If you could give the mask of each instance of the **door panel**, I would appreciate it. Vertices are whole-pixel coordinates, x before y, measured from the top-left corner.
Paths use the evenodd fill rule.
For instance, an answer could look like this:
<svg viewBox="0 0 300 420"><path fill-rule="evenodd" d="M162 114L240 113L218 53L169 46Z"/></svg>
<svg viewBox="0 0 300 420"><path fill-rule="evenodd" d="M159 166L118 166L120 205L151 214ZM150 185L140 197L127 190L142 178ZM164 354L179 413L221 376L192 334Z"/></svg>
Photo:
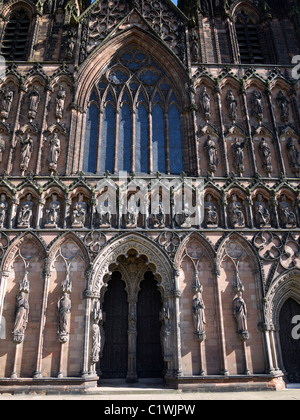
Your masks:
<svg viewBox="0 0 300 420"><path fill-rule="evenodd" d="M280 325L280 340L283 360L284 366L287 372L288 380L292 383L300 383L300 339L294 339L292 336L292 331L296 324L292 324L292 320L295 315L300 315L300 306L297 302L290 298L284 304L281 310L279 319Z"/></svg>
<svg viewBox="0 0 300 420"><path fill-rule="evenodd" d="M120 273L116 272L112 274L112 278L108 283L108 289L105 294L104 301L103 310L105 314L105 321L104 325L105 337L105 342L103 356L100 363L102 374L102 378L125 378L127 373L128 355L128 339L127 335L128 327L128 313L127 294L125 290L125 284L121 279Z"/></svg>
<svg viewBox="0 0 300 420"><path fill-rule="evenodd" d="M159 316L162 306L160 293L157 287L157 284L152 273L150 272L145 274L145 278L141 283L140 287L141 289L138 296L137 315L137 372L139 378L159 378L163 376L163 362L160 335L161 325Z"/></svg>

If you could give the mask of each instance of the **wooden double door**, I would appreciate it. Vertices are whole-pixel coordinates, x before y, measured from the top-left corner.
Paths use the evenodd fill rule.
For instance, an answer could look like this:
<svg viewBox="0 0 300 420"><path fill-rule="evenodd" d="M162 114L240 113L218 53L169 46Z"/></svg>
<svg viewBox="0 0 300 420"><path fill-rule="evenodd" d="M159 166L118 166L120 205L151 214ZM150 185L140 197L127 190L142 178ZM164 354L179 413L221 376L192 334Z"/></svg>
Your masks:
<svg viewBox="0 0 300 420"><path fill-rule="evenodd" d="M114 272L111 279L108 283L108 288L105 294L103 306L103 310L105 314L104 330L105 334L105 343L102 357L100 363L101 377L106 379L119 378L125 378L132 383L140 378L162 378L164 365L162 354L161 341L161 329L160 314L162 306L161 296L152 272L147 272L141 282L136 302L128 302L128 296L126 290L126 285L119 272Z"/></svg>
<svg viewBox="0 0 300 420"><path fill-rule="evenodd" d="M300 306L294 299L288 298L282 307L279 318L280 328L280 338L282 357L285 371L286 371L287 378L290 383L300 383L300 339L299 334L300 330L297 326L298 320L296 324L293 322L294 317L300 316Z"/></svg>

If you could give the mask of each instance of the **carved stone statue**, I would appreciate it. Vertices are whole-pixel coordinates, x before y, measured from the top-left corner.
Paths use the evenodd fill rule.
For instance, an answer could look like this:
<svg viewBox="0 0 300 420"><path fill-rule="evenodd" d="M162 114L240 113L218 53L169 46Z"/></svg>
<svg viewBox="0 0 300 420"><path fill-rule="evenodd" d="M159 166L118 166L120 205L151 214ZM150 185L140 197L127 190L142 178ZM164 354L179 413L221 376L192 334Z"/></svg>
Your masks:
<svg viewBox="0 0 300 420"><path fill-rule="evenodd" d="M205 306L202 298L202 294L200 290L196 291L196 295L193 300L193 305L192 307L194 324L195 328L195 336L198 340L203 341L205 337L205 326L206 322L205 317Z"/></svg>
<svg viewBox="0 0 300 420"><path fill-rule="evenodd" d="M8 207L8 204L6 200L6 196L5 194L1 194L0 201L0 228L4 229L3 228L5 223Z"/></svg>
<svg viewBox="0 0 300 420"><path fill-rule="evenodd" d="M14 326L13 331L13 340L18 343L19 343L23 342L26 329L28 321L29 312L28 293L22 291L17 295L16 302L16 309Z"/></svg>
<svg viewBox="0 0 300 420"><path fill-rule="evenodd" d="M178 214L176 218L177 222L178 225L182 228L190 228L191 226L191 219L192 213L189 207L189 206L188 202L185 202L183 206L183 209L180 214Z"/></svg>
<svg viewBox="0 0 300 420"><path fill-rule="evenodd" d="M242 175L245 169L244 164L244 152L245 142L240 141L238 138L235 138L235 141L232 146L233 150L233 163L239 176L243 176Z"/></svg>
<svg viewBox="0 0 300 420"><path fill-rule="evenodd" d="M92 346L91 359L92 363L95 363L99 362L100 358L101 344L101 335L100 326L96 323L95 322L92 326Z"/></svg>
<svg viewBox="0 0 300 420"><path fill-rule="evenodd" d="M287 146L286 144L287 149L287 153L289 161L289 162L294 173L298 175L300 172L299 152L296 147L292 138L290 137L287 142Z"/></svg>
<svg viewBox="0 0 300 420"><path fill-rule="evenodd" d="M153 227L158 228L156 227L161 228L165 227L165 221L166 217L164 207L162 203L160 202L155 205L154 206L153 214L152 215L152 219Z"/></svg>
<svg viewBox="0 0 300 420"><path fill-rule="evenodd" d="M26 197L26 201L23 203L18 216L18 227L23 228L29 228L31 224L31 220L33 215L33 208L34 204L32 200L32 196L29 192Z"/></svg>
<svg viewBox="0 0 300 420"><path fill-rule="evenodd" d="M12 102L13 102L14 92L7 87L6 90L3 91L2 96L2 103L1 116L3 119L7 119L11 110Z"/></svg>
<svg viewBox="0 0 300 420"><path fill-rule="evenodd" d="M206 152L208 160L208 171L213 174L216 172L219 161L217 155L217 147L215 141L209 135L204 145Z"/></svg>
<svg viewBox="0 0 300 420"><path fill-rule="evenodd" d="M68 37L67 41L68 45L67 54L67 59L70 60L72 59L74 55L74 51L76 44L76 31L74 30L69 30L68 33Z"/></svg>
<svg viewBox="0 0 300 420"><path fill-rule="evenodd" d="M135 195L136 194L132 194L129 199L128 201L127 210L127 226L134 227L136 227L137 226L139 211L136 200Z"/></svg>
<svg viewBox="0 0 300 420"><path fill-rule="evenodd" d="M235 121L237 118L237 102L234 95L232 90L229 90L226 97L226 101L229 114L231 120Z"/></svg>
<svg viewBox="0 0 300 420"><path fill-rule="evenodd" d="M262 93L257 91L254 91L252 95L252 99L253 111L259 120L260 121L262 121L263 117L263 114Z"/></svg>
<svg viewBox="0 0 300 420"><path fill-rule="evenodd" d="M29 164L32 156L33 150L33 140L29 133L27 133L24 140L21 139L21 151L20 168L22 172L24 172L28 170Z"/></svg>
<svg viewBox="0 0 300 420"><path fill-rule="evenodd" d="M249 336L247 324L247 309L246 304L243 298L243 294L241 290L237 292L237 296L234 300L233 303L233 307L234 317L236 321L237 328L237 332L243 340L245 340L249 338Z"/></svg>
<svg viewBox="0 0 300 420"><path fill-rule="evenodd" d="M2 136L0 134L0 162L4 161L3 160L3 156L6 149L5 141L4 140Z"/></svg>
<svg viewBox="0 0 300 420"><path fill-rule="evenodd" d="M45 226L47 228L55 228L59 225L60 213L60 202L58 201L58 197L57 194L52 194L52 202L50 202L49 207L46 211L47 218Z"/></svg>
<svg viewBox="0 0 300 420"><path fill-rule="evenodd" d="M72 227L75 227L80 228L84 227L86 218L87 210L87 205L84 201L84 197L83 194L79 194L78 201L74 204L73 208L72 217Z"/></svg>
<svg viewBox="0 0 300 420"><path fill-rule="evenodd" d="M30 121L32 121L36 116L38 109L40 101L40 94L39 89L36 85L31 92L29 98L29 107L28 116Z"/></svg>
<svg viewBox="0 0 300 420"><path fill-rule="evenodd" d="M209 228L218 227L219 220L218 219L218 214L216 210L216 208L212 200L212 195L208 194L205 201L204 206L204 222L206 227Z"/></svg>
<svg viewBox="0 0 300 420"><path fill-rule="evenodd" d="M61 120L63 116L64 106L66 97L66 93L62 85L60 85L59 88L59 90L57 94L56 103L55 115L57 120Z"/></svg>
<svg viewBox="0 0 300 420"><path fill-rule="evenodd" d="M272 160L271 151L269 146L265 138L262 138L259 145L259 148L261 152L263 167L266 173L270 176L272 172L273 168L272 167Z"/></svg>
<svg viewBox="0 0 300 420"><path fill-rule="evenodd" d="M200 97L200 102L201 108L205 118L205 120L209 120L211 116L211 107L210 100L211 100L210 96L207 91L206 87L204 87Z"/></svg>
<svg viewBox="0 0 300 420"><path fill-rule="evenodd" d="M71 308L71 301L67 292L64 292L62 297L59 299L57 307L58 308L59 316L59 325L58 336L60 343L64 343L68 341L69 333L69 327Z"/></svg>
<svg viewBox="0 0 300 420"><path fill-rule="evenodd" d="M171 359L172 355L172 320L171 311L169 305L169 304L166 300L164 305L160 314L160 320L162 324L161 333L161 343L163 352L164 360L166 360Z"/></svg>
<svg viewBox="0 0 300 420"><path fill-rule="evenodd" d="M239 202L236 194L233 194L232 198L232 202L229 204L228 209L229 219L230 223L233 228L241 228L245 227L245 220L243 212L241 203Z"/></svg>
<svg viewBox="0 0 300 420"><path fill-rule="evenodd" d="M288 122L289 118L289 102L285 96L282 91L280 91L277 96L277 103L280 110L281 118L282 121L284 122Z"/></svg>
<svg viewBox="0 0 300 420"><path fill-rule="evenodd" d="M50 141L49 162L49 168L50 172L53 172L57 170L58 158L59 160L60 153L61 151L60 140L56 132L54 135L52 139Z"/></svg>
<svg viewBox="0 0 300 420"><path fill-rule="evenodd" d="M111 226L111 222L112 214L111 207L109 203L110 202L102 202L99 207L99 213L100 227L109 227Z"/></svg>
<svg viewBox="0 0 300 420"><path fill-rule="evenodd" d="M271 218L270 213L265 203L264 202L262 194L258 194L257 199L254 205L254 213L256 224L257 227L261 228L266 227L270 227L270 222Z"/></svg>
<svg viewBox="0 0 300 420"><path fill-rule="evenodd" d="M296 215L291 211L289 203L287 201L286 195L282 195L281 200L279 203L279 215L282 226L285 228L295 227L296 225Z"/></svg>

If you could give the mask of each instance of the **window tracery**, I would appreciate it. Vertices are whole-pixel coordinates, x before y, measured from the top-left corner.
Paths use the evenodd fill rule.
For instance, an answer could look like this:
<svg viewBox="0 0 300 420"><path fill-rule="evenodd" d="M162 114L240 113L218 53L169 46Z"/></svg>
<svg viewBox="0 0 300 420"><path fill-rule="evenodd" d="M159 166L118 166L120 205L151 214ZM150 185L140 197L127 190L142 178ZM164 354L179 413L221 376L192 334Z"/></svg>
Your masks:
<svg viewBox="0 0 300 420"><path fill-rule="evenodd" d="M181 104L174 92L173 83L163 69L154 62L149 54L134 46L126 51L119 54L99 81L90 98L88 107L83 165L84 172L99 173L125 171L139 173L165 173L180 174L183 170L182 157Z"/></svg>

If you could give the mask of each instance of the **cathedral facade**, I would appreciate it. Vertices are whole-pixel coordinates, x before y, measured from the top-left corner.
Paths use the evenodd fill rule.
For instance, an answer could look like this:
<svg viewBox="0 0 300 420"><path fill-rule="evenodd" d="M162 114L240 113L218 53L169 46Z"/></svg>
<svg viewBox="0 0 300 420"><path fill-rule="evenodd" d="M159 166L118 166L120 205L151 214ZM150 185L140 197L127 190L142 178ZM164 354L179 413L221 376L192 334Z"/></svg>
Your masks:
<svg viewBox="0 0 300 420"><path fill-rule="evenodd" d="M168 387L180 389L233 386L281 389L289 382L300 382L299 341L297 325L300 309L300 87L297 65L300 52L300 9L298 0L253 0L179 1L177 6L170 0L80 0L3 0L0 4L1 79L0 90L0 392L17 389L82 389L100 386L107 380L123 380L131 383L158 377Z"/></svg>

